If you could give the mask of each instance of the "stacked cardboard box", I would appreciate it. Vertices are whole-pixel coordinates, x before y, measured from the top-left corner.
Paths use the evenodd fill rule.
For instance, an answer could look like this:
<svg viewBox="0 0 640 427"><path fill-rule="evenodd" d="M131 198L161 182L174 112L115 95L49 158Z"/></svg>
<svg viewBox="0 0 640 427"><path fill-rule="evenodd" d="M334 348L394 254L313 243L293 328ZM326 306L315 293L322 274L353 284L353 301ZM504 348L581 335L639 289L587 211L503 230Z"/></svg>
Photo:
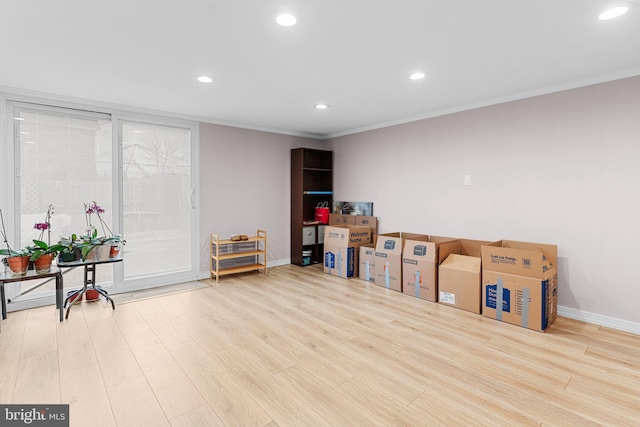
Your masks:
<svg viewBox="0 0 640 427"><path fill-rule="evenodd" d="M557 245L502 240L497 246L485 246L481 247L482 257L483 305L481 313L485 316L538 331L545 331L555 321L557 314Z"/></svg>
<svg viewBox="0 0 640 427"><path fill-rule="evenodd" d="M358 265L359 245L371 242L371 230L368 226L348 225L340 225L326 226L324 238L324 272L326 273L345 278L358 277Z"/></svg>
<svg viewBox="0 0 640 427"><path fill-rule="evenodd" d="M352 215L340 214L330 214L329 219L329 225L358 225L367 226L371 228L372 234L372 241L374 240L373 236L377 235L377 217L373 216Z"/></svg>
<svg viewBox="0 0 640 427"><path fill-rule="evenodd" d="M329 225L355 225L355 215L339 214L335 214L331 213L329 216Z"/></svg>
<svg viewBox="0 0 640 427"><path fill-rule="evenodd" d="M501 243L478 240L460 239L460 253L451 253L439 267L438 284L438 301L443 304L448 305L478 314L480 314L482 307L481 246L499 245Z"/></svg>
<svg viewBox="0 0 640 427"><path fill-rule="evenodd" d="M405 239L402 259L402 292L406 294L433 302L437 302L438 294L438 274L439 266L451 253L460 253L460 243L459 239L435 236L423 236L425 235Z"/></svg>

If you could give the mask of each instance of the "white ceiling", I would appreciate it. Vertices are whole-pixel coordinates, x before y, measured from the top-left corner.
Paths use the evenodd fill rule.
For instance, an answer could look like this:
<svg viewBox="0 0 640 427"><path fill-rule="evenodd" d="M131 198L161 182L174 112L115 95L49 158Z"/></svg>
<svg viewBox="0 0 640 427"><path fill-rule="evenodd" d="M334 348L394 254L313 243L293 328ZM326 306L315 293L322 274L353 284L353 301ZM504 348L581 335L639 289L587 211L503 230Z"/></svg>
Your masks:
<svg viewBox="0 0 640 427"><path fill-rule="evenodd" d="M323 138L490 104L640 74L640 8L636 7L623 17L610 21L598 21L599 12L616 1L602 0L308 0L0 0L0 87L18 89L163 112L210 122ZM295 27L281 28L274 23L276 11L291 10L301 18ZM426 80L410 81L407 76L417 69L428 73ZM194 80L203 73L214 77L214 84L205 85ZM331 106L322 112L313 107L321 101Z"/></svg>

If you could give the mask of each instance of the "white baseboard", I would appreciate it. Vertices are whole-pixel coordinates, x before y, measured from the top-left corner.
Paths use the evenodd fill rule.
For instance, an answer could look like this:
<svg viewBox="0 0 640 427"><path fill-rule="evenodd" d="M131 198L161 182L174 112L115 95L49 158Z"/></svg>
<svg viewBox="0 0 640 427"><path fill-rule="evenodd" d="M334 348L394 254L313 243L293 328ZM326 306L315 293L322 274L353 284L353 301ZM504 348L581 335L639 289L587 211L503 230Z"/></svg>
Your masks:
<svg viewBox="0 0 640 427"><path fill-rule="evenodd" d="M611 328L640 335L640 323L633 322L593 313L586 312L562 306L558 306L557 311L558 315L564 317Z"/></svg>

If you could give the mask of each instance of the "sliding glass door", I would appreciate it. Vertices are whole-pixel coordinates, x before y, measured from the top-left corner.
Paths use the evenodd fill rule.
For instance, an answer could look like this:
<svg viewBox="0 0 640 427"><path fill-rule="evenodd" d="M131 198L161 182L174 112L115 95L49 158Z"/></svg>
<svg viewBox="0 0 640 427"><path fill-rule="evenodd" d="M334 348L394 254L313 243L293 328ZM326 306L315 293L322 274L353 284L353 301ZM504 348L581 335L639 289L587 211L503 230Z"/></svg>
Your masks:
<svg viewBox="0 0 640 427"><path fill-rule="evenodd" d="M127 244L127 261L124 266L125 277L129 278L190 270L192 266L192 215L193 207L191 177L191 132L189 128L172 127L134 122L123 121L121 125L122 141L123 213Z"/></svg>
<svg viewBox="0 0 640 427"><path fill-rule="evenodd" d="M125 120L116 115L26 103L10 102L7 106L9 128L13 131L13 146L3 164L16 172L9 179L4 200L15 200L12 212L4 217L10 225L11 244L19 248L33 244L33 238L55 243L62 238L85 233L88 225L96 226L100 235L122 234L126 242L123 263L100 266L96 280L113 293L197 279L197 265L194 244L195 227L194 172L192 168L195 124L168 123L164 120ZM10 295L32 300L52 294L53 283L30 290L17 287L9 291ZM82 283L82 269L65 272L65 288L74 288ZM94 215L87 215L87 207L94 202L100 206L105 229ZM48 227L36 226L45 222L48 210L51 214Z"/></svg>

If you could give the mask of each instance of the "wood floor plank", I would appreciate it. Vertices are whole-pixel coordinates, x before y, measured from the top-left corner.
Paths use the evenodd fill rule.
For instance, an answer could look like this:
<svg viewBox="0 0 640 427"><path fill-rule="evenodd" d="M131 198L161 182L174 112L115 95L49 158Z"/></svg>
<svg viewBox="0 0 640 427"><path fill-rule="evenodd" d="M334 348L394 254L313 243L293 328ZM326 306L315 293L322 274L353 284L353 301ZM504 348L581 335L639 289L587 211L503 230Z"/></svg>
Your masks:
<svg viewBox="0 0 640 427"><path fill-rule="evenodd" d="M122 334L125 335L140 332L150 332L150 328L136 308L136 302L130 303L120 304L117 310L113 310L112 316L118 325Z"/></svg>
<svg viewBox="0 0 640 427"><path fill-rule="evenodd" d="M442 406L443 410L447 407L456 408L460 401L466 402L463 410L471 413L476 420L486 425L492 425L495 419L500 419L506 425L539 425L545 417L553 425L580 425L589 424L587 419L565 410L538 396L534 396L526 392L526 387L518 385L516 381L501 382L496 380L493 375L476 371L473 366L463 367L452 365L450 361L445 361L419 349L409 347L402 352L402 363L406 369L411 369L431 393L437 393L438 399L442 398L448 403ZM501 360L496 360L493 371L500 369ZM425 399L424 395L417 400Z"/></svg>
<svg viewBox="0 0 640 427"><path fill-rule="evenodd" d="M96 427L101 426L108 427L116 425L109 400L99 367L96 362L92 365L82 365L74 369L68 369L60 374L61 401L70 405L70 411L69 415L70 425L80 427L91 425Z"/></svg>
<svg viewBox="0 0 640 427"><path fill-rule="evenodd" d="M361 410L367 413L367 416L373 418L373 425L394 426L405 426L409 427L414 426L429 425L430 415L425 413L421 413L397 400L395 395L386 392L373 387L359 377L356 377L335 388L341 395L346 396Z"/></svg>
<svg viewBox="0 0 640 427"><path fill-rule="evenodd" d="M40 307L28 311L26 320L22 345L21 358L24 359L44 353L49 353L53 351L57 351L57 343L56 324L54 314L50 307Z"/></svg>
<svg viewBox="0 0 640 427"><path fill-rule="evenodd" d="M107 392L111 403L114 417L118 427L130 427L148 426L161 427L170 425L162 409L149 385L144 377L139 377L107 388Z"/></svg>
<svg viewBox="0 0 640 427"><path fill-rule="evenodd" d="M100 369L103 375L104 383L108 387L138 378L144 376L130 348L117 324L113 318L101 318L87 324L93 346Z"/></svg>
<svg viewBox="0 0 640 427"><path fill-rule="evenodd" d="M333 388L353 377L353 374L340 365L323 357L305 345L308 335L298 334L299 328L290 327L280 333L261 338L277 352L288 359L295 361L291 363L290 367L296 366L302 368L318 382L323 383L329 387Z"/></svg>
<svg viewBox="0 0 640 427"><path fill-rule="evenodd" d="M2 321L2 329L0 332L0 402L8 404L12 403L18 369L20 362L20 356L22 349L22 344L26 319L26 310L18 313L11 313L7 321Z"/></svg>
<svg viewBox="0 0 640 427"><path fill-rule="evenodd" d="M206 404L204 399L184 372L176 362L167 349L150 330L141 330L124 335L137 361L166 416L170 419Z"/></svg>
<svg viewBox="0 0 640 427"><path fill-rule="evenodd" d="M317 425L322 424L336 426L364 426L381 425L370 412L356 405L354 401L343 394L335 394L334 388L327 386L308 374L306 370L297 365L273 375L283 383L287 385L288 390L307 402L313 402L313 408L324 420Z"/></svg>
<svg viewBox="0 0 640 427"><path fill-rule="evenodd" d="M223 366L228 375L235 380L242 389L280 425L295 425L308 426L317 425L322 418L314 409L314 403L301 399L280 379L251 364L242 353L238 353L237 348L229 348L210 355L219 366Z"/></svg>
<svg viewBox="0 0 640 427"><path fill-rule="evenodd" d="M73 307L69 318L60 324L53 306L8 313L0 332L0 403L71 403L71 425L278 426L304 425L405 426L440 425L568 426L637 425L640 413L640 336L562 317L544 334L378 287L358 279L347 280L324 274L320 265L302 268L287 264L270 270L268 275L251 273L200 282L193 290L139 298L133 293L119 295L116 310L102 300Z"/></svg>
<svg viewBox="0 0 640 427"><path fill-rule="evenodd" d="M617 408L616 415L616 423L622 425L626 423L632 425L640 420L640 392L637 388L633 389L615 387L605 384L598 380L580 375L573 375L568 385L566 392L580 396L593 396L599 405L604 405L610 408Z"/></svg>
<svg viewBox="0 0 640 427"><path fill-rule="evenodd" d="M153 331L158 338L164 343L184 338L186 333L163 307L158 303L156 299L145 299L145 300L135 302L134 306L145 322Z"/></svg>
<svg viewBox="0 0 640 427"><path fill-rule="evenodd" d="M171 427L224 427L225 425L217 416L215 412L207 405L203 405L177 417L170 420Z"/></svg>
<svg viewBox="0 0 640 427"><path fill-rule="evenodd" d="M272 421L271 417L251 398L223 368L194 341L190 337L165 344L174 358L216 414L226 425L253 426L264 425Z"/></svg>
<svg viewBox="0 0 640 427"><path fill-rule="evenodd" d="M424 387L411 379L411 375L400 373L395 369L396 359L391 359L386 363L379 363L379 359L372 356L376 353L371 353L372 357L368 358L365 352L356 346L349 346L349 342L338 346L326 341L320 336L315 336L310 339L304 340L305 345L325 358L343 367L349 372L367 383L372 387L393 396L402 403L408 404L425 391ZM298 328L296 334L301 337L306 334L314 334Z"/></svg>
<svg viewBox="0 0 640 427"><path fill-rule="evenodd" d="M61 403L60 398L60 381L58 365L58 355L56 351L46 353L38 351L34 355L26 358L21 358L17 370L13 399L13 404L33 404L37 403L42 404L56 404ZM45 348L49 347L48 343Z"/></svg>
<svg viewBox="0 0 640 427"><path fill-rule="evenodd" d="M58 322L57 327L57 344L59 359L60 373L97 363L97 358L92 343L88 328L83 316L70 317L70 318L63 322Z"/></svg>

